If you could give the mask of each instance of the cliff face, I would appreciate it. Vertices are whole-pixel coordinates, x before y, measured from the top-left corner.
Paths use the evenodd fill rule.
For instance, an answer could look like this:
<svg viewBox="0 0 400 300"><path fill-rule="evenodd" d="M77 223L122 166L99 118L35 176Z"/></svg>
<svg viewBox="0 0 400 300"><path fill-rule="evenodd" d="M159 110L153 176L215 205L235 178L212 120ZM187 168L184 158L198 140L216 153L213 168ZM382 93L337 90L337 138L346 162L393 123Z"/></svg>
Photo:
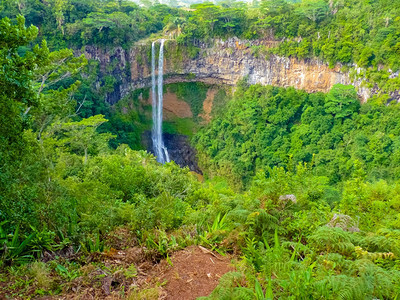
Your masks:
<svg viewBox="0 0 400 300"><path fill-rule="evenodd" d="M286 87L290 86L310 92L328 92L333 85L338 83L354 85L362 102L378 91L373 88L362 87L362 79L351 78L348 72L342 72L340 64L332 68L320 60L314 59L299 60L295 58L289 58L272 55L259 54L256 49L267 49L277 44L272 41L248 41L232 38L225 41L215 40L213 46L210 47L204 44L197 45L200 49L199 54L190 55L173 41L166 41L164 66L165 84L184 81L200 81L211 84L221 84L234 85L246 75L249 83L254 84L272 85ZM125 51L121 48L116 48L111 54L97 50L92 47L86 47L85 53L87 57L99 60L101 69L109 69L109 64L113 64L111 74L119 80L113 92L108 94L107 102L114 103L131 91L138 88L149 87L151 83L150 43L145 44L136 44L129 51ZM399 98L397 94L391 98Z"/></svg>
<svg viewBox="0 0 400 300"><path fill-rule="evenodd" d="M192 171L198 174L202 174L202 172L198 165L198 160L196 155L196 151L190 144L189 139L186 135L164 133L163 137L165 145L167 148L170 159L183 168L188 167ZM154 154L153 150L153 146L150 131L146 131L142 136L142 142L145 148L150 153Z"/></svg>
<svg viewBox="0 0 400 300"><path fill-rule="evenodd" d="M130 83L130 74L129 63L130 57L128 52L121 47L117 47L112 49L105 49L88 45L90 46L85 46L83 53L87 59L92 59L98 61L99 65L99 76L97 84L97 88L100 88L104 83L106 77L111 76L115 81L114 85L105 91L105 99L109 104L114 104L120 100L123 96L127 94ZM76 54L81 56L82 51L78 50Z"/></svg>
<svg viewBox="0 0 400 300"><path fill-rule="evenodd" d="M244 41L233 38L225 41L216 40L213 46L200 45L200 51L194 59L184 55L176 55L177 45L171 41L166 44L166 50L164 66L165 82L170 83L180 81L202 81L206 83L234 85L246 75L250 84L274 85L284 87L290 86L310 92L328 92L333 85L338 83L351 84L355 86L362 101L366 101L375 90L362 87L362 79L355 80L347 73L341 71L340 64L331 69L327 64L315 59L299 60L295 58L289 58L272 55L266 56L261 54L257 54L255 49L263 47L268 48L275 45L275 42L267 41ZM141 45L131 50L130 55L131 81L128 89L134 89L150 85L150 58L147 51L143 47L148 49L149 45Z"/></svg>

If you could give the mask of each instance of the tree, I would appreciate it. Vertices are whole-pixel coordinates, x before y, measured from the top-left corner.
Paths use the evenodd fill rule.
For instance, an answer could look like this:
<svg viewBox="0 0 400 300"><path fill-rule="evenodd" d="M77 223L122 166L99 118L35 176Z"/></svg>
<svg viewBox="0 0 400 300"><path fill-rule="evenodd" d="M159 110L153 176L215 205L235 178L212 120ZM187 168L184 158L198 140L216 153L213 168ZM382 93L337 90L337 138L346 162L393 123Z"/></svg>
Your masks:
<svg viewBox="0 0 400 300"><path fill-rule="evenodd" d="M61 31L64 36L64 26L65 17L64 15L68 5L68 0L54 0L52 1L53 11L56 21L58 30L62 30Z"/></svg>
<svg viewBox="0 0 400 300"><path fill-rule="evenodd" d="M204 23L209 25L210 26L211 34L213 33L215 24L219 19L221 13L221 9L217 6L212 3L207 2L205 3L194 6L195 10L196 8L195 14L200 22L204 22Z"/></svg>
<svg viewBox="0 0 400 300"><path fill-rule="evenodd" d="M46 49L47 55L45 63L35 70L35 81L34 85L39 101L39 105L33 109L34 121L33 128L37 133L38 140L41 140L42 134L51 123L62 118L72 117L76 112L76 103L73 99L73 96L81 82L77 81L63 86L64 81L80 72L87 63L86 59L83 54L79 57L75 57L72 50L68 49L64 49L57 51L49 52L46 42L42 41L42 49ZM27 114L32 107L28 107L24 114Z"/></svg>
<svg viewBox="0 0 400 300"><path fill-rule="evenodd" d="M329 10L329 8L326 2L322 0L306 0L301 3L301 5L298 10L302 14L309 19L314 22L318 22L322 20L327 14Z"/></svg>
<svg viewBox="0 0 400 300"><path fill-rule="evenodd" d="M88 153L90 149L96 152L103 150L108 148L108 142L110 139L115 137L110 133L106 133L100 134L96 131L99 126L104 123L109 121L102 115L96 115L77 122L70 122L62 124L61 126L64 136L64 137L60 139L60 144L69 147L72 151L83 152L84 156L84 164L86 164L88 159Z"/></svg>
<svg viewBox="0 0 400 300"><path fill-rule="evenodd" d="M0 221L7 219L13 222L23 222L22 217L27 215L32 206L32 200L40 188L39 184L33 185L28 183L41 177L40 157L36 157L38 148L35 141L25 129L29 128L30 116L23 113L29 107L38 105L38 98L31 83L34 77L34 71L45 63L48 54L46 50L37 46L30 50L26 51L24 55L20 55L18 50L32 42L36 38L38 31L35 26L25 27L25 19L21 16L17 16L16 23L7 18L0 20L0 142Z"/></svg>
<svg viewBox="0 0 400 300"><path fill-rule="evenodd" d="M325 111L332 114L337 118L344 118L350 116L354 113L358 111L360 107L360 104L357 98L357 94L355 89L352 85L335 84L326 96Z"/></svg>
<svg viewBox="0 0 400 300"><path fill-rule="evenodd" d="M375 57L373 49L369 47L365 47L362 51L360 55L360 57L357 63L359 67L368 67L371 63L372 61Z"/></svg>
<svg viewBox="0 0 400 300"><path fill-rule="evenodd" d="M38 31L36 27L32 26L25 28L25 19L21 16L17 16L17 24L13 24L10 19L5 18L0 21L0 66L1 70L0 75L0 150L1 156L6 155L5 151L10 150L8 154L23 148L22 144L22 133L26 125L22 112L29 106L37 105L37 96L34 92L31 83L35 69L42 64L48 54L37 46L32 51L28 51L24 56L20 56L18 52L18 48L26 45L36 38ZM22 145L17 148L17 144ZM6 162L2 158L1 162Z"/></svg>
<svg viewBox="0 0 400 300"><path fill-rule="evenodd" d="M290 9L290 5L284 0L261 0L261 8L264 12L268 14L268 15L275 16L281 15L287 13Z"/></svg>

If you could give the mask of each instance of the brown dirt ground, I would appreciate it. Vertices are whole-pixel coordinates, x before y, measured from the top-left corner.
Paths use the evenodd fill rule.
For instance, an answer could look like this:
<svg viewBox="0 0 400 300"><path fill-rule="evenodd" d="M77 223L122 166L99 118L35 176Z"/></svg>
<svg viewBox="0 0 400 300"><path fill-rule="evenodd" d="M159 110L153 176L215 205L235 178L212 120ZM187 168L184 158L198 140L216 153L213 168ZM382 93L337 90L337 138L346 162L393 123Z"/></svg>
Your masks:
<svg viewBox="0 0 400 300"><path fill-rule="evenodd" d="M165 118L169 117L170 118L176 117L183 118L192 118L193 114L191 110L190 105L186 102L182 100L178 99L177 95L173 93L169 92L167 92L164 96L163 105L163 109L165 113Z"/></svg>
<svg viewBox="0 0 400 300"><path fill-rule="evenodd" d="M126 299L120 293L122 287L135 287L147 287L152 278L148 275L153 273L154 265L151 260L145 253L143 248L135 247L124 250L120 250L112 249L104 253L98 253L94 254L88 259L88 263L91 261L103 262L104 268L95 267L89 264L83 267L85 275L77 278L70 282L64 294L50 299L71 300L69 299L90 300L95 300L102 299L109 300ZM124 269L130 268L128 267L134 265L137 271L137 276L130 278L124 277ZM121 271L112 274L106 270L121 268ZM42 300L48 298L42 298Z"/></svg>
<svg viewBox="0 0 400 300"><path fill-rule="evenodd" d="M213 104L214 99L217 92L217 90L213 89L209 89L207 92L206 98L203 103L203 109L204 113L203 113L199 116L202 117L206 123L209 123L211 120L211 115Z"/></svg>
<svg viewBox="0 0 400 300"><path fill-rule="evenodd" d="M138 300L143 299L150 300L190 300L209 295L217 286L222 275L235 269L230 264L230 257L214 253L200 246L190 246L171 255L171 264L164 260L158 263L154 262L142 248L134 247L123 250L112 249L105 253L94 255L90 260L103 262L106 268L97 268L90 265L83 267L86 275L70 282L62 294L57 296L46 296L39 299L44 300L56 299L61 300L96 300L101 299L110 300L133 299ZM104 270L120 267L125 269L134 264L137 270L135 278L128 279L123 276L123 271L111 274ZM125 286L124 290L134 288L138 291L138 294L125 295L121 294L121 286ZM140 292L152 289L157 291L150 296Z"/></svg>
<svg viewBox="0 0 400 300"><path fill-rule="evenodd" d="M221 276L228 272L233 271L233 268L230 264L230 258L221 256L221 255L212 253L206 249L198 246L191 246L172 255L171 259L172 265L167 265L164 272L160 277L162 282L166 280L167 282L163 289L163 294L160 298L164 300L189 300L208 295L213 291L218 284Z"/></svg>
<svg viewBox="0 0 400 300"><path fill-rule="evenodd" d="M24 291L7 291L7 285L15 282L15 278L8 282L0 281L0 299L26 299L25 295L31 295L34 299L48 300L52 299L63 300L95 300L99 299L112 300L137 300L141 299L152 300L189 300L208 295L213 291L218 284L221 276L226 273L234 270L230 263L231 257L218 255L200 246L191 246L171 254L169 262L165 259L160 261L160 256L156 251L137 246L137 242L128 229L121 228L109 234L107 238L110 250L102 253L93 253L85 257L86 264L80 268L79 277L69 280L62 279L53 271L47 275L48 284L54 287L62 285L62 293L58 295L43 296L35 295L37 286L36 280ZM65 253L57 253L60 257L68 261L74 261L83 259L66 251ZM51 254L46 261L54 259Z"/></svg>
<svg viewBox="0 0 400 300"><path fill-rule="evenodd" d="M163 99L163 119L165 120L169 120L177 117L182 118L192 118L193 116L190 106L188 103L182 100L178 99L177 95L168 91L168 92L164 94ZM148 104L152 104L151 94L148 100Z"/></svg>

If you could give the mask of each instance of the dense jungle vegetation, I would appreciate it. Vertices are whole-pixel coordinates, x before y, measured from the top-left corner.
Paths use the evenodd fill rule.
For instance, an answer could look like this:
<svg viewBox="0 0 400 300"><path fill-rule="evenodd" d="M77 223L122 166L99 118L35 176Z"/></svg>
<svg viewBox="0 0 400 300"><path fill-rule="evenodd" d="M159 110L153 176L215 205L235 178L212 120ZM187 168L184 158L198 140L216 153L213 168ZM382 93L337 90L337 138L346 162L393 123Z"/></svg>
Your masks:
<svg viewBox="0 0 400 300"><path fill-rule="evenodd" d="M200 245L222 254L233 254L236 271L225 274L208 299L395 299L400 295L400 233L399 106L387 94L400 86L398 77L389 74L398 70L400 53L399 1L311 0L296 3L280 0L266 0L249 4L230 2L196 4L189 10L143 2L143 7L127 1L65 0L19 0L2 2L0 8L0 295L5 298L24 299L71 294L77 296L84 287L101 289L103 277L117 278L111 295L122 299L149 299L146 289L154 291L153 298L158 299L157 288L135 285L141 266L107 266L102 260L117 250L140 246L152 262L167 261L173 252L191 245ZM353 86L335 85L327 94L248 84L244 77L226 107L217 111L210 124L205 125L192 137L205 175L203 181L187 169L178 167L174 162L160 165L150 153L136 149L143 124L139 111L128 116L116 114L104 100L116 82L111 69L104 75L95 61L79 56L81 48L87 45L109 48L119 46L128 49L135 41L161 36L175 31L180 45L190 48L214 38L239 37L249 39L263 38L283 41L274 49L261 49L266 56L276 53L304 58L316 56L332 64L339 62L351 69L355 62L382 93L361 106ZM206 94L201 85L178 85L173 87L199 112L202 106L188 94Z"/></svg>
<svg viewBox="0 0 400 300"><path fill-rule="evenodd" d="M233 182L250 182L257 170L277 166L288 168L294 167L299 163L306 163L313 166L315 174L326 176L330 184L334 185L350 178L357 166L365 171L365 178L373 182L383 179L396 182L399 178L399 126L396 120L400 113L398 105L383 106L371 101L360 106L355 89L351 86L337 84L326 94L318 93L310 94L290 88L265 87L256 85L237 90L234 99L229 102L227 112L215 120L195 136L198 148L204 156L204 164L213 172L231 177Z"/></svg>

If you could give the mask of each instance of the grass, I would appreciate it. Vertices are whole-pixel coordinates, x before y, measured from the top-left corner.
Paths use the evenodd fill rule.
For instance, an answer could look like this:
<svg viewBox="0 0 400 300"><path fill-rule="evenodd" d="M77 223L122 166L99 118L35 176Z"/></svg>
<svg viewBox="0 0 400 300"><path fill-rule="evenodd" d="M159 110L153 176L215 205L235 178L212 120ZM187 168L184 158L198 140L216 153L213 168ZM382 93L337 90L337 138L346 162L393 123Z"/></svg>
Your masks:
<svg viewBox="0 0 400 300"><path fill-rule="evenodd" d="M164 121L163 124L163 130L165 133L174 134L178 134L185 135L191 137L195 132L197 128L197 125L192 118L176 118L170 121Z"/></svg>

